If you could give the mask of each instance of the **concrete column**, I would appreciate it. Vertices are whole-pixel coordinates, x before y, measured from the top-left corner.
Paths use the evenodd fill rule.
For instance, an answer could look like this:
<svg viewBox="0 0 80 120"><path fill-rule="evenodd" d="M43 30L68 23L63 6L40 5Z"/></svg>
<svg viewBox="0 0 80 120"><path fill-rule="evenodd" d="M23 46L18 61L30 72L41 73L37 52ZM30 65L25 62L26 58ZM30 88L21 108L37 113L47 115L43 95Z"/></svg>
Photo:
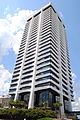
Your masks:
<svg viewBox="0 0 80 120"><path fill-rule="evenodd" d="M15 96L14 101L18 100L18 95L19 97L18 92Z"/></svg>
<svg viewBox="0 0 80 120"><path fill-rule="evenodd" d="M38 32L37 39L36 50L35 57L34 70L33 74L32 83L30 95L28 108L33 108L34 106L34 96L35 82L36 71L37 61L37 56L38 52L39 40L40 29L41 23L41 18L42 10L40 14L39 21ZM33 17L33 19L34 19L34 18Z"/></svg>
<svg viewBox="0 0 80 120"><path fill-rule="evenodd" d="M61 110L61 116L64 116L64 107L63 96L64 95L60 94L60 102L62 103Z"/></svg>
<svg viewBox="0 0 80 120"><path fill-rule="evenodd" d="M33 90L30 94L30 96L28 108L33 108L34 106L34 92Z"/></svg>

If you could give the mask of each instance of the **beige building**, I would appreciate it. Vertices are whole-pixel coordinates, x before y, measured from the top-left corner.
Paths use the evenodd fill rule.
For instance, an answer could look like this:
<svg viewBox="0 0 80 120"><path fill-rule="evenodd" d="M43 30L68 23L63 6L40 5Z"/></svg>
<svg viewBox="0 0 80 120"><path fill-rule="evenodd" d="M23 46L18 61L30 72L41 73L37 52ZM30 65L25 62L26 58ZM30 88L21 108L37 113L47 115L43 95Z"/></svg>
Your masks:
<svg viewBox="0 0 80 120"><path fill-rule="evenodd" d="M4 108L8 108L10 99L11 98L7 95L3 96L0 96L0 102Z"/></svg>

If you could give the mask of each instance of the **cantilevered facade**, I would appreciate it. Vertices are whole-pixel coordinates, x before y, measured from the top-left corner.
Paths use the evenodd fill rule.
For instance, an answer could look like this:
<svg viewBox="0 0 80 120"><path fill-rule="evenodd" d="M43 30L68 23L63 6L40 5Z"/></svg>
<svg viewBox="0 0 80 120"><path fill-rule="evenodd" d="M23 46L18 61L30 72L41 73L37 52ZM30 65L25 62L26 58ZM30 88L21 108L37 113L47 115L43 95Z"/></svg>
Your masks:
<svg viewBox="0 0 80 120"><path fill-rule="evenodd" d="M9 93L11 95L11 99L15 100L20 99L18 100L23 100L28 104L28 108L34 107L35 106L39 106L41 102L43 102L47 101L49 106L47 107L52 108L54 102L59 101L63 104L62 109L61 107L62 113L63 115L66 110L71 111L71 101L73 101L73 92L72 81L70 64L68 48L65 26L60 17L57 13L55 9L53 7L51 3L49 3L49 4L45 6L38 11L34 15L27 19L27 22L24 31L19 50L12 78L10 86Z"/></svg>

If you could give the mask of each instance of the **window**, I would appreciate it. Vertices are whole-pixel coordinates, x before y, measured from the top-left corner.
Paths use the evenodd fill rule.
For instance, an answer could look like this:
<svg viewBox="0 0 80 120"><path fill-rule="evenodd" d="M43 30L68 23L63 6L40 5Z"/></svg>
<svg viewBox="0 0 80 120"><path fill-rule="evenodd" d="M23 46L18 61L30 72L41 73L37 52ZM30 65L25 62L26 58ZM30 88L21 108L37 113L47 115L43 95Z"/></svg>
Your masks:
<svg viewBox="0 0 80 120"><path fill-rule="evenodd" d="M24 52L22 50L22 52L18 54L18 56L22 55Z"/></svg>
<svg viewBox="0 0 80 120"><path fill-rule="evenodd" d="M63 92L64 94L68 95L68 94L64 89Z"/></svg>
<svg viewBox="0 0 80 120"><path fill-rule="evenodd" d="M18 63L16 63L15 66L17 66L21 64L22 62Z"/></svg>
<svg viewBox="0 0 80 120"><path fill-rule="evenodd" d="M64 85L62 85L64 89L68 90L68 88Z"/></svg>
<svg viewBox="0 0 80 120"><path fill-rule="evenodd" d="M30 66L25 68L22 70L27 70L33 68L35 66Z"/></svg>
<svg viewBox="0 0 80 120"><path fill-rule="evenodd" d="M11 84L11 87L13 87L17 86L17 82L16 84Z"/></svg>
<svg viewBox="0 0 80 120"><path fill-rule="evenodd" d="M43 103L46 101L48 101L49 97L48 99L49 95L48 91L43 91L45 92L41 92L40 95L40 102L44 102Z"/></svg>
<svg viewBox="0 0 80 120"><path fill-rule="evenodd" d="M49 46L50 43L48 41L48 43L42 46L39 46L39 49L43 48L47 46Z"/></svg>
<svg viewBox="0 0 80 120"><path fill-rule="evenodd" d="M18 61L18 58L16 62L18 62L22 60L23 58L19 59Z"/></svg>
<svg viewBox="0 0 80 120"><path fill-rule="evenodd" d="M10 99L13 100L14 100L15 96L15 94L11 94L11 95Z"/></svg>
<svg viewBox="0 0 80 120"><path fill-rule="evenodd" d="M22 85L27 84L32 82L32 80L28 80L30 81L27 81L20 83Z"/></svg>
<svg viewBox="0 0 80 120"><path fill-rule="evenodd" d="M25 62L33 60L35 57L30 57L32 58L28 58L26 61L25 59Z"/></svg>
<svg viewBox="0 0 80 120"><path fill-rule="evenodd" d="M49 60L42 62L38 64L37 65L37 66L42 65L48 63L52 62L50 61L52 60Z"/></svg>
<svg viewBox="0 0 80 120"><path fill-rule="evenodd" d="M39 55L38 56L38 57L49 54L54 54L52 55L56 57L57 60L59 58L56 56L57 55L53 53L52 50L48 50L50 51L43 53Z"/></svg>
<svg viewBox="0 0 80 120"><path fill-rule="evenodd" d="M67 82L64 82L66 81L62 79L63 82L66 86L67 84Z"/></svg>
<svg viewBox="0 0 80 120"><path fill-rule="evenodd" d="M34 63L34 61L26 63L23 65L26 66L30 65Z"/></svg>
<svg viewBox="0 0 80 120"><path fill-rule="evenodd" d="M67 74L62 70L61 70L64 75L67 76Z"/></svg>
<svg viewBox="0 0 80 120"><path fill-rule="evenodd" d="M33 70L29 70L29 71L23 73L22 75L29 74L33 72Z"/></svg>
<svg viewBox="0 0 80 120"><path fill-rule="evenodd" d="M43 60L48 58L52 58L51 57L50 55L43 57L39 59L38 60L38 61Z"/></svg>
<svg viewBox="0 0 80 120"><path fill-rule="evenodd" d="M63 74L62 76L66 81L67 79Z"/></svg>
<svg viewBox="0 0 80 120"><path fill-rule="evenodd" d="M36 70L42 70L46 68L51 68L49 64L48 66L41 67Z"/></svg>
<svg viewBox="0 0 80 120"><path fill-rule="evenodd" d="M12 78L12 82L17 82L18 80L19 79L15 79L13 80Z"/></svg>
<svg viewBox="0 0 80 120"><path fill-rule="evenodd" d="M20 48L19 51L19 53L23 53L21 52L25 50L25 48Z"/></svg>
<svg viewBox="0 0 80 120"><path fill-rule="evenodd" d="M48 102L48 106L51 107L52 107L53 101L53 94L49 91L48 90L40 92L39 96L40 100L39 99L39 104L42 102L43 103L47 101Z"/></svg>
<svg viewBox="0 0 80 120"><path fill-rule="evenodd" d="M16 73L20 72L20 70L19 70L15 71L13 72Z"/></svg>
<svg viewBox="0 0 80 120"><path fill-rule="evenodd" d="M52 52L50 51L43 53L39 55L38 56L38 57L49 54Z"/></svg>
<svg viewBox="0 0 80 120"><path fill-rule="evenodd" d="M24 90L32 88L30 87L32 86L28 86L20 88L20 90Z"/></svg>
<svg viewBox="0 0 80 120"><path fill-rule="evenodd" d="M35 87L41 87L46 86L50 86L50 83L43 83L41 84L35 85Z"/></svg>
<svg viewBox="0 0 80 120"><path fill-rule="evenodd" d="M9 92L15 92L16 91L16 87L15 89L10 89Z"/></svg>
<svg viewBox="0 0 80 120"><path fill-rule="evenodd" d="M32 77L32 75L29 75L24 77L23 76L22 81L24 79L28 79Z"/></svg>
<svg viewBox="0 0 80 120"><path fill-rule="evenodd" d="M37 81L40 81L48 79L52 78L50 77L52 76L48 76L44 77L41 78L35 80Z"/></svg>
<svg viewBox="0 0 80 120"><path fill-rule="evenodd" d="M36 39L32 40L31 40L27 43L30 45L36 42Z"/></svg>
<svg viewBox="0 0 80 120"><path fill-rule="evenodd" d="M36 76L41 75L48 74L52 72L49 70L47 71L38 73Z"/></svg>
<svg viewBox="0 0 80 120"><path fill-rule="evenodd" d="M27 104L28 105L30 93L26 93L24 96L24 100Z"/></svg>
<svg viewBox="0 0 80 120"><path fill-rule="evenodd" d="M40 53L49 49L52 49L49 47L41 50L39 50L39 54Z"/></svg>
<svg viewBox="0 0 80 120"><path fill-rule="evenodd" d="M73 80L71 79L73 78L69 77L70 80Z"/></svg>
<svg viewBox="0 0 80 120"><path fill-rule="evenodd" d="M51 82L46 82L48 83L44 83L40 84L34 86L37 87L42 87L47 86L51 86L59 90L59 87L58 87L54 84Z"/></svg>
<svg viewBox="0 0 80 120"><path fill-rule="evenodd" d="M16 66L14 70L21 68L21 66L18 66L17 68Z"/></svg>
<svg viewBox="0 0 80 120"><path fill-rule="evenodd" d="M35 55L35 53L31 53L33 54L26 54L26 58L28 58Z"/></svg>
<svg viewBox="0 0 80 120"><path fill-rule="evenodd" d="M48 76L36 79L36 81L41 81L50 79L58 84L60 83L55 79L55 78L50 75Z"/></svg>
<svg viewBox="0 0 80 120"><path fill-rule="evenodd" d="M61 66L64 71L66 72L66 69L62 66Z"/></svg>
<svg viewBox="0 0 80 120"><path fill-rule="evenodd" d="M36 76L40 75L51 74L57 77L58 79L59 77L57 74L50 70L46 70L48 71L41 72L36 75Z"/></svg>
<svg viewBox="0 0 80 120"><path fill-rule="evenodd" d="M13 78L20 76L19 75L18 73L17 75L13 75Z"/></svg>

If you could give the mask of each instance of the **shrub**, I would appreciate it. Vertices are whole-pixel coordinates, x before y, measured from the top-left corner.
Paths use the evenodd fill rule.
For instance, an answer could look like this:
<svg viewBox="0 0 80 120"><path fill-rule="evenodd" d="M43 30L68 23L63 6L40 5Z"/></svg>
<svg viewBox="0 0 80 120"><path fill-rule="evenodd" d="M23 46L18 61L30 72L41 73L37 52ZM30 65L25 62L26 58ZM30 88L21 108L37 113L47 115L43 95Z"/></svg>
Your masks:
<svg viewBox="0 0 80 120"><path fill-rule="evenodd" d="M47 118L41 118L37 120L53 120L53 118L49 118L45 117Z"/></svg>
<svg viewBox="0 0 80 120"><path fill-rule="evenodd" d="M25 117L25 110L21 109L1 109L0 112L0 118L3 119L1 118L6 119L18 119L16 120L21 119Z"/></svg>
<svg viewBox="0 0 80 120"><path fill-rule="evenodd" d="M0 118L3 119L1 118L5 119L9 119L12 120L10 119L19 120L23 120L25 118L28 120L36 120L40 118L48 117L53 118L56 116L53 111L49 110L43 110L38 108L36 109L21 109L15 108L13 109L1 109L0 112Z"/></svg>
<svg viewBox="0 0 80 120"><path fill-rule="evenodd" d="M52 118L56 116L53 112L54 111L48 110L43 110L38 108L36 109L30 109L26 111L26 119L31 120L37 120L39 118L47 117L51 117Z"/></svg>

